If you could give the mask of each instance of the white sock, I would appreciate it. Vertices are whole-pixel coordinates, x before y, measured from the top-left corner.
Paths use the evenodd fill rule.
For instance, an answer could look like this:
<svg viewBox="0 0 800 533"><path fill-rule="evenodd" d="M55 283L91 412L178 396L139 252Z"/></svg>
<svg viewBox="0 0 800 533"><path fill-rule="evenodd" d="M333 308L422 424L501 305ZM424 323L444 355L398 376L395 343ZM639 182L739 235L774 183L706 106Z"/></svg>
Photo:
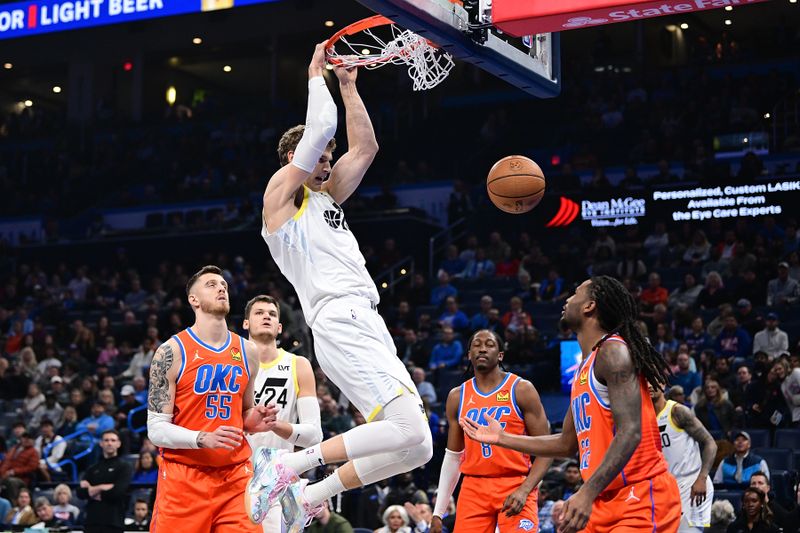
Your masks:
<svg viewBox="0 0 800 533"><path fill-rule="evenodd" d="M315 506L336 495L347 490L340 479L337 468L331 475L316 483L307 485L304 492L304 496L306 500L310 505Z"/></svg>
<svg viewBox="0 0 800 533"><path fill-rule="evenodd" d="M324 466L325 464L321 451L320 443L309 448L295 452L283 455L280 460L284 464L290 467L299 475L319 466Z"/></svg>

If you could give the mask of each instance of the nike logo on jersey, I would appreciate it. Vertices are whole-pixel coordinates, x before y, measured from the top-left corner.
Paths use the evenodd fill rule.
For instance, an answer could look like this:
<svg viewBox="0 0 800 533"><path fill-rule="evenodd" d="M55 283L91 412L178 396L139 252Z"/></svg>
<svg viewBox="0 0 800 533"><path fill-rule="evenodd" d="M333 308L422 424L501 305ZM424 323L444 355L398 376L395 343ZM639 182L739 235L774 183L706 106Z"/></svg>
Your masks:
<svg viewBox="0 0 800 533"><path fill-rule="evenodd" d="M626 502L632 501L639 502L641 501L639 497L635 496L634 491L635 487L630 487L630 492L628 496L625 501Z"/></svg>

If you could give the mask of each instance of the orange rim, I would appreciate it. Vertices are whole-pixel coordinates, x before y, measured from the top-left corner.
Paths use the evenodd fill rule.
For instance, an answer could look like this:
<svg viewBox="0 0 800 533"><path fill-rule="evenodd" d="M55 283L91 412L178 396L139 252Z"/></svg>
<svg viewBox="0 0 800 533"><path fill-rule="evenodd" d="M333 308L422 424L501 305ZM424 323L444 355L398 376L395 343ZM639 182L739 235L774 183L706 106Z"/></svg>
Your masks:
<svg viewBox="0 0 800 533"><path fill-rule="evenodd" d="M326 41L326 50L331 50L338 41L344 36L351 36L369 29L381 26L389 25L393 25L394 21L382 15L375 15L355 22L341 29ZM362 66L373 65L387 62L394 57L398 57L398 54L390 56L377 57L373 60L363 61ZM332 57L329 53L327 59L330 64L339 65L344 62L337 57ZM438 48L436 44L426 39L431 46Z"/></svg>

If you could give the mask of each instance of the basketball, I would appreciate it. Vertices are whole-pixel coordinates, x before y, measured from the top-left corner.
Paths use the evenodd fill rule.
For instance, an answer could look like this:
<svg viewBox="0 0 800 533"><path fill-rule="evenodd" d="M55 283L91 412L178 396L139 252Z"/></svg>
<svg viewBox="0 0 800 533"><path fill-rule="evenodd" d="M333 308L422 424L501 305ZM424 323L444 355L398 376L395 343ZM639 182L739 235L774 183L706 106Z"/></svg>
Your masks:
<svg viewBox="0 0 800 533"><path fill-rule="evenodd" d="M539 165L529 158L518 155L512 155L502 159L493 165L487 177L487 191L490 199L495 206L505 212L513 214L521 214L532 210L540 201L544 194L546 186L545 178Z"/></svg>

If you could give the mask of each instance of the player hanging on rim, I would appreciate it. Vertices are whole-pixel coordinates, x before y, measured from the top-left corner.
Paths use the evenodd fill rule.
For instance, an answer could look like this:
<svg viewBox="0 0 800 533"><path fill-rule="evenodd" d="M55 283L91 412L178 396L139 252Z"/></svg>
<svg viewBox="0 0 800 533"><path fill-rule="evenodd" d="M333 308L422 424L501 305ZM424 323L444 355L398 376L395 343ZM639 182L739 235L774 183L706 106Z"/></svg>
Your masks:
<svg viewBox="0 0 800 533"><path fill-rule="evenodd" d="M272 406L254 406L251 370L258 368L255 345L228 330L225 318L230 309L227 284L217 266L205 266L188 280L186 289L188 301L195 314L195 324L172 337L158 348L152 359L148 397L148 437L162 452L157 494L151 524L151 532L180 531L230 533L243 531L258 532L242 508L244 490L253 473L250 460L252 453L243 433L269 431L274 426L276 409Z"/></svg>
<svg viewBox="0 0 800 533"><path fill-rule="evenodd" d="M356 241L347 224L340 206L356 189L378 150L370 119L355 86L357 70L334 69L346 110L348 152L331 168L338 112L325 82L325 43L318 44L309 67L309 95L306 125L290 129L282 137L278 146L282 167L270 180L265 191L262 234L277 265L296 290L307 323L313 331L317 361L327 376L365 417L369 422L300 452L286 453L281 449L271 461L256 460L257 471L246 493L248 515L259 523L271 504L280 498L289 532L301 531L307 522L320 511L325 500L341 492L406 472L428 462L432 454L432 437L417 390L402 362L397 358L394 343L377 309L379 296ZM348 461L321 482L309 485L299 475L318 466ZM257 456L267 451L258 449Z"/></svg>
<svg viewBox="0 0 800 533"><path fill-rule="evenodd" d="M317 399L315 379L311 365L307 359L278 348L276 340L282 331L279 302L271 296L259 295L250 300L245 307L243 327L249 334L249 339L255 343L259 365L254 388L254 401L256 405L275 405L278 409L275 425L270 432L250 434L247 437L253 451L261 447L292 451L297 447L306 448L322 441L322 434L319 403ZM281 504L275 503L270 508L262 525L264 532L281 532ZM253 458L253 462L271 459L271 454Z"/></svg>
<svg viewBox="0 0 800 533"><path fill-rule="evenodd" d="M671 400L666 400L663 390L648 383L648 388L656 413L661 438L663 454L668 464L670 473L675 477L680 491L682 506L682 515L679 533L698 533L703 531L705 527L710 527L711 509L714 493L713 483L709 475L717 452L717 446L714 439L690 409Z"/></svg>
<svg viewBox="0 0 800 533"><path fill-rule="evenodd" d="M507 433L519 435L549 435L549 425L537 391L530 382L504 370L499 366L503 358L502 340L498 334L489 330L478 330L468 341L468 357L475 374L472 379L451 390L447 398L446 413L449 424L447 448L439 479L438 496L430 533L441 533L442 520L460 475L464 476L457 504L455 530L459 533L483 533L497 529L500 533L520 531L538 532L537 487L551 463L551 459L536 458L531 469L530 457L525 454L469 440L465 442L463 431L458 423L459 418L465 417L483 423L484 417L492 418L502 425Z"/></svg>
<svg viewBox="0 0 800 533"><path fill-rule="evenodd" d="M653 406L647 391L647 382L656 386L665 380L668 368L662 356L654 350L636 326L637 308L636 301L619 281L607 276L597 276L583 282L566 302L562 316L562 322L576 332L584 358L574 377L571 393L571 407L564 420L562 434L536 437L510 435L504 432L500 424L490 418L488 426L479 425L467 417L460 420L465 432L472 438L488 444L495 444L538 456L567 457L579 452L579 459L584 485L564 503L560 533L571 533L584 529L588 533L637 533L645 531L676 533L680 518L680 495L674 478L667 472Z"/></svg>

